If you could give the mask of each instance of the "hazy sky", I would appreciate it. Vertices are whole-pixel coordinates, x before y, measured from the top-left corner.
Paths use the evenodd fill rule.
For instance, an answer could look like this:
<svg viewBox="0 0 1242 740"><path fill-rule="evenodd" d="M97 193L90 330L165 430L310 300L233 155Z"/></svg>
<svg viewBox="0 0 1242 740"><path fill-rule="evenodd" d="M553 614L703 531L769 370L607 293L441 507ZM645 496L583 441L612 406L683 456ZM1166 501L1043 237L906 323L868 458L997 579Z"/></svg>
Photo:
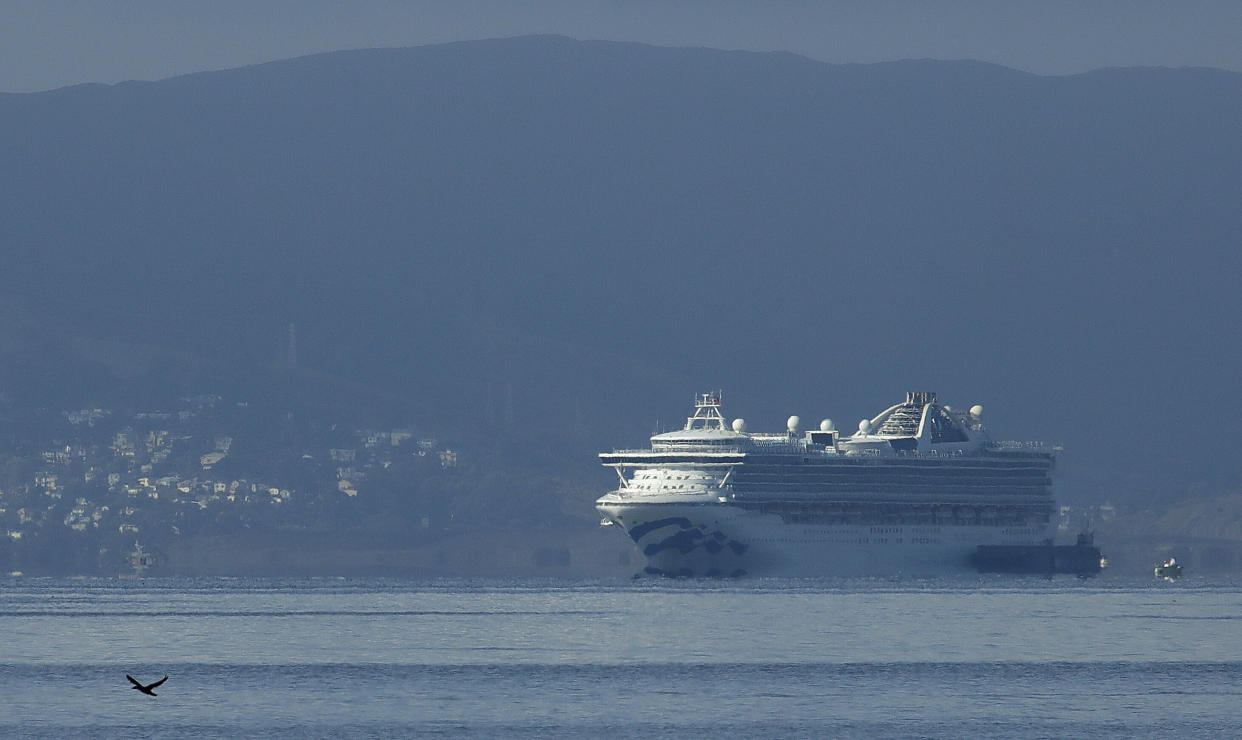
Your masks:
<svg viewBox="0 0 1242 740"><path fill-rule="evenodd" d="M1152 65L1205 66L1242 70L1242 0L1045 0L1037 2L946 0L793 1L613 0L458 0L454 2L402 2L387 0L0 0L0 91L32 91L85 82L158 79L189 72L232 67L332 50L421 44L537 33L558 33L581 39L635 40L663 45L791 51L829 62L865 62L907 58L975 58L1043 74L1063 74L1110 66Z"/></svg>

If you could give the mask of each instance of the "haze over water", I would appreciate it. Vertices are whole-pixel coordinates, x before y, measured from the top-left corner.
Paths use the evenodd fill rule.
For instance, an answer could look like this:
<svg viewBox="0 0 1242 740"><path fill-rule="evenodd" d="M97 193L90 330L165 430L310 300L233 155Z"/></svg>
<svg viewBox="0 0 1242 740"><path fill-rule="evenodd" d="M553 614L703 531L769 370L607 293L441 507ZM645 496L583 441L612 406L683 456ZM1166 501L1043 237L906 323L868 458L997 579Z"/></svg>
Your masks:
<svg viewBox="0 0 1242 740"><path fill-rule="evenodd" d="M45 0L0 10L0 170L0 242L8 247L0 323L0 420L8 424L5 492L36 491L52 431L23 421L91 409L143 414L170 399L220 393L231 404L270 401L271 439L204 427L202 441L237 437L229 480L262 480L284 449L302 466L293 419L334 428L319 412L343 408L455 444L465 484L418 471L383 497L363 488L355 521L310 507L255 538L303 527L281 566L358 522L391 524L405 547L452 520L485 526L471 511L542 538L555 511L586 513L555 524L593 529L596 483L584 472L598 449L643 442L652 417L668 419L694 389L724 386L755 428L794 412L868 417L906 389L937 390L954 403L985 402L999 431L1066 445L1058 496L1079 505L1117 504L1118 526L1149 535L1152 521L1233 557L1241 451L1228 434L1239 415L1238 239L1240 4L1202 0L1185 3L793 3L471 2L469 9L416 2L86 3ZM550 581L0 579L0 737L1242 737L1242 582L1122 580L1108 572L1098 580L990 578L935 580ZM69 528L77 492L57 493L58 510L32 492L53 539L39 552L67 558L85 540ZM39 542L33 503L7 501L9 544ZM273 340L297 325L300 351L271 367ZM1192 505L1174 517L1123 518L1180 500ZM126 673L148 682L171 676L152 698L130 690ZM508 417L503 434L471 434L487 416ZM178 476L203 474L201 451L187 456ZM341 503L334 465L324 501ZM1153 454L1150 430L1176 432ZM469 533L445 549L479 552Z"/></svg>
<svg viewBox="0 0 1242 740"><path fill-rule="evenodd" d="M584 736L843 736L866 737L1060 736L1087 732L1097 737L1237 735L1242 726L1235 709L1242 694L1241 585L1190 580L1175 584L1062 579L972 578L934 581L766 580L717 582L405 581L319 579L291 581L149 579L141 581L16 579L0 585L0 735L9 736ZM148 681L171 675L155 699L127 689L126 672Z"/></svg>

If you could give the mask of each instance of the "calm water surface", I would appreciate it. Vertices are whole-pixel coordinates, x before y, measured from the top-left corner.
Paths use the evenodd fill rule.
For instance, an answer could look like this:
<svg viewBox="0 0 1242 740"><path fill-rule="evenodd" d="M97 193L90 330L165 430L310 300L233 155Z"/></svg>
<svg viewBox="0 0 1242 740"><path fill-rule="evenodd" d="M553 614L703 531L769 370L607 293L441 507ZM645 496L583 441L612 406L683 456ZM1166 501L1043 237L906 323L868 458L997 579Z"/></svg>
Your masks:
<svg viewBox="0 0 1242 740"><path fill-rule="evenodd" d="M999 737L1242 737L1242 584L1190 580L1172 583L996 578L935 581L842 580L642 581L161 580L0 579L0 736L261 737L544 736ZM156 699L127 689L126 672L149 682L170 674Z"/></svg>

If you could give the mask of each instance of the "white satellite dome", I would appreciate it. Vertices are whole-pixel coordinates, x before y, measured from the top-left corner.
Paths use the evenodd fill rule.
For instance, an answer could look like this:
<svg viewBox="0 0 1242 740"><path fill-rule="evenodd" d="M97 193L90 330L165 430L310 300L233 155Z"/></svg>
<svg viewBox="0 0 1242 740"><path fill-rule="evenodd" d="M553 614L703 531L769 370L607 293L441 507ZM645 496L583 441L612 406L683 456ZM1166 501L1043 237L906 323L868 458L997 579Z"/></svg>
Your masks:
<svg viewBox="0 0 1242 740"><path fill-rule="evenodd" d="M970 408L969 412L971 416L976 419L981 419L983 412L983 406L976 404Z"/></svg>
<svg viewBox="0 0 1242 740"><path fill-rule="evenodd" d="M820 431L827 432L834 431L835 427L834 423L832 419L823 419L820 424Z"/></svg>
<svg viewBox="0 0 1242 740"><path fill-rule="evenodd" d="M860 434L866 435L871 432L871 423L869 419L862 419L859 423L858 427Z"/></svg>
<svg viewBox="0 0 1242 740"><path fill-rule="evenodd" d="M787 428L790 433L797 434L800 424L800 417L796 415L788 417L787 424Z"/></svg>
<svg viewBox="0 0 1242 740"><path fill-rule="evenodd" d="M733 431L738 434L745 433L746 429L746 421L742 418L737 418L733 420L731 427Z"/></svg>

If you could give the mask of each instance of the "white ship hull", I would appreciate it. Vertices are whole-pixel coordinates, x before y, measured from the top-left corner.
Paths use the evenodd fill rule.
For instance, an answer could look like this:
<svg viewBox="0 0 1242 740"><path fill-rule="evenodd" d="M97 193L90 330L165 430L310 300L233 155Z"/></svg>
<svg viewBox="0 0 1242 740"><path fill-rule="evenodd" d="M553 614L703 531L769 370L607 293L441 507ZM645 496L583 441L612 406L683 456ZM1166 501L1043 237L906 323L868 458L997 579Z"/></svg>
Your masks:
<svg viewBox="0 0 1242 740"><path fill-rule="evenodd" d="M1049 536L1045 528L966 525L904 526L795 524L785 522L779 515L760 512L725 503L693 503L601 502L597 508L622 528L634 542L647 574L679 576L786 576L799 577L844 576L938 575L975 572L970 560L978 545L1039 545Z"/></svg>
<svg viewBox="0 0 1242 740"><path fill-rule="evenodd" d="M790 417L785 434L747 433L743 419L727 426L720 410L720 393L700 395L684 429L652 435L650 448L600 452L601 463L616 470L620 486L597 500L597 509L631 537L648 573L679 576L727 576L922 575L973 571L979 546L1014 546L997 553L990 547L978 558L986 568L1055 569L1056 551L1025 553L1024 548L1050 543L1053 506L1050 477L1056 452L1037 443L993 443L982 426L982 406L959 412L936 403L935 394L910 392L904 401L859 424L859 433L843 439L826 418L818 431L799 432L800 418Z"/></svg>

